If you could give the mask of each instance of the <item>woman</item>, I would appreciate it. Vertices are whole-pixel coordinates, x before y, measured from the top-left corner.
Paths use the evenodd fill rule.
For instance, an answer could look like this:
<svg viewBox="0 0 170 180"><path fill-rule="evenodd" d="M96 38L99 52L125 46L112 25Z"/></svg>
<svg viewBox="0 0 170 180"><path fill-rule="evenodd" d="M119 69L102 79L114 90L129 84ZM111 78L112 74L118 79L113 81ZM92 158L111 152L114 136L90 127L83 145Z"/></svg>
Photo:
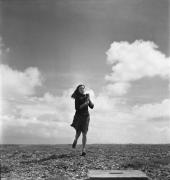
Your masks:
<svg viewBox="0 0 170 180"><path fill-rule="evenodd" d="M75 99L75 109L76 111L71 126L75 128L76 132L75 138L73 144L72 143L72 148L75 148L77 143L77 141L81 133L82 133L82 154L80 155L84 156L86 155L85 148L86 143L87 139L86 135L87 135L88 128L90 119L90 115L88 109L89 106L92 110L94 106L95 105L91 102L89 94L85 94L85 86L81 84L79 85L78 85L76 89L72 95L71 97L74 99Z"/></svg>

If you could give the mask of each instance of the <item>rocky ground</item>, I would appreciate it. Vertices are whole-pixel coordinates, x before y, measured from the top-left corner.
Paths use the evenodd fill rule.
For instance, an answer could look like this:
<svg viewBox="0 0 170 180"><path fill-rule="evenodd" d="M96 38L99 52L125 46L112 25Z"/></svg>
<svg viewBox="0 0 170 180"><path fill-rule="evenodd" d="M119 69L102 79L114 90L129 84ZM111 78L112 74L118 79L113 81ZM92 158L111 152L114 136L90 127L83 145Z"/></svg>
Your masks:
<svg viewBox="0 0 170 180"><path fill-rule="evenodd" d="M132 144L128 145L87 145L87 155L84 157L80 156L81 152L81 148L79 144L76 150L71 149L71 145L0 145L1 157L1 179L6 180L10 179L19 180L38 179L36 180L47 179L65 179L84 179L88 178L87 173L89 169L111 170L120 169L130 169L141 170L146 174L153 180L170 180L170 145L134 145Z"/></svg>

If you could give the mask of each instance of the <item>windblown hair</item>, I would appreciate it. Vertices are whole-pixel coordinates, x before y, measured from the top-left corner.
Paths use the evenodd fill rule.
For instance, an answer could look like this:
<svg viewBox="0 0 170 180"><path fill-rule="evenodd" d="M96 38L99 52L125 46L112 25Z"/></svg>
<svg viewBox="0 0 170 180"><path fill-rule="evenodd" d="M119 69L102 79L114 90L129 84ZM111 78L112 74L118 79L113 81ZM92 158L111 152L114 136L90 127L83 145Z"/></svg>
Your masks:
<svg viewBox="0 0 170 180"><path fill-rule="evenodd" d="M77 86L77 87L71 96L71 98L75 99L81 96L80 92L79 91L79 87L84 86L85 88L85 85L81 84Z"/></svg>

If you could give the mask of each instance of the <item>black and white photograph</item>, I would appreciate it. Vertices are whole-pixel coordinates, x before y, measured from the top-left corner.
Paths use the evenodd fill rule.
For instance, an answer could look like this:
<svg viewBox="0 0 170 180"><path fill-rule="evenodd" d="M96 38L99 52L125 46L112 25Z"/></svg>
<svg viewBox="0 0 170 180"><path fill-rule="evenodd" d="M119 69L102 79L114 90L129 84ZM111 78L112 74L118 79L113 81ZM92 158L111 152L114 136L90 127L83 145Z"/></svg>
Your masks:
<svg viewBox="0 0 170 180"><path fill-rule="evenodd" d="M1 158L0 179L5 180L119 180L170 180L170 0L0 0L0 150Z"/></svg>

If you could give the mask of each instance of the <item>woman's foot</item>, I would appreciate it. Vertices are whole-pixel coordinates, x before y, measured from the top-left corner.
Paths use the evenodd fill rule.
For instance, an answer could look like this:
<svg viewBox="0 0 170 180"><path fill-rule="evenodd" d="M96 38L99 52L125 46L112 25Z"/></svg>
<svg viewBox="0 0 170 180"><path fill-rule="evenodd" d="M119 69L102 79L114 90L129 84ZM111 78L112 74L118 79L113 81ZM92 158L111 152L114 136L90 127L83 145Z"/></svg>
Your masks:
<svg viewBox="0 0 170 180"><path fill-rule="evenodd" d="M75 139L72 145L72 148L75 149L76 147L77 141Z"/></svg>
<svg viewBox="0 0 170 180"><path fill-rule="evenodd" d="M82 152L81 156L85 156L86 154L86 152Z"/></svg>
<svg viewBox="0 0 170 180"><path fill-rule="evenodd" d="M83 148L81 156L85 156L86 154L85 148L84 150Z"/></svg>

